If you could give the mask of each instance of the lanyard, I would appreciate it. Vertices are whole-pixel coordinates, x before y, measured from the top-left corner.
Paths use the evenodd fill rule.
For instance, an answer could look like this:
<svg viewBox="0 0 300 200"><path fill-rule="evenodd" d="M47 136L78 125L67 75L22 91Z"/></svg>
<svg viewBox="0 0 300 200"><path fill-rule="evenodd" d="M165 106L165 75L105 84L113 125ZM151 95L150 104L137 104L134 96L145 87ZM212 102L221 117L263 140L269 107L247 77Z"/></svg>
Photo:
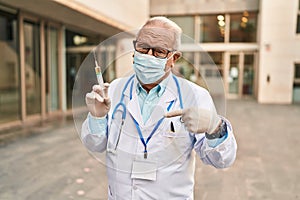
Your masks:
<svg viewBox="0 0 300 200"><path fill-rule="evenodd" d="M146 140L146 142L142 134L142 132L139 125L137 121L132 117L133 120L137 129L140 139L143 144L145 149L144 150L144 159L147 159L147 145L150 140L157 129L163 121L166 118L164 117L163 117L159 120L150 134ZM167 108L167 111L169 111L172 106L174 102L174 99L173 102L172 100Z"/></svg>
<svg viewBox="0 0 300 200"><path fill-rule="evenodd" d="M124 93L130 83L130 101L132 99L133 87L133 83L134 83L133 79L135 76L136 75L132 75L127 81L123 89L121 97L119 102L115 107L112 114L112 119L114 119L115 114L119 107L122 107L122 120L121 125L117 139L115 149L117 148L120 138L122 130L122 129L126 115L126 106L124 102L123 101L124 97ZM147 144L151 138L164 119L164 117L161 118L158 122L149 136L146 140L146 142L144 139L141 131L139 125L136 120L132 117L133 120L137 129L140 139L142 142L145 148L144 153L144 157L146 160L147 156ZM179 83L176 77L176 76L173 75L173 78L176 84L177 88L178 96L179 96L180 108L183 109L183 104L180 87ZM171 101L168 107L167 106L167 111L169 111L174 102L174 101L175 100ZM108 136L108 126L107 128L107 138Z"/></svg>

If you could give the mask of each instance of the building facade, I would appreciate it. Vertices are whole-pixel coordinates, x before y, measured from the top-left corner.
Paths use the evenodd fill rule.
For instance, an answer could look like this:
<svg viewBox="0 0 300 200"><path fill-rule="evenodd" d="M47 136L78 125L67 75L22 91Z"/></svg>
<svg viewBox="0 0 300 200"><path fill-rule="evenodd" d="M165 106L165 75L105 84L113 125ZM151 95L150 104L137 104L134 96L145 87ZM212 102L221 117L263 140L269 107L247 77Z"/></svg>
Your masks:
<svg viewBox="0 0 300 200"><path fill-rule="evenodd" d="M300 102L300 97L299 93L300 85L300 66L299 62L300 58L300 0L294 0L287 1L275 0L188 0L184 1L176 0L168 0L164 1L154 0L150 0L150 16L166 16L179 24L182 28L185 35L181 49L183 53L183 59L179 62L181 66L185 66L184 74L188 79L196 80L195 77L203 80L199 82L208 82L212 81L220 74L223 79L224 87L227 98L240 98L251 97L256 99L261 103L278 103L287 104ZM205 59L204 52L208 52L216 67ZM215 71L218 69L219 73Z"/></svg>
<svg viewBox="0 0 300 200"><path fill-rule="evenodd" d="M71 114L73 87L78 69L85 58L100 42L118 33L139 28L149 17L149 1L132 0L131 9L124 9L126 2L119 0L115 1L69 0L42 0L38 2L34 0L0 0L0 83L0 130L6 128L44 120L60 115ZM110 81L116 77L118 66L112 63L108 71L104 74L106 81ZM115 55L117 48L107 48L100 51L104 61Z"/></svg>
<svg viewBox="0 0 300 200"><path fill-rule="evenodd" d="M221 76L223 81L225 92L227 98L254 98L261 103L280 103L287 104L300 102L300 0L283 1L279 0L166 0L162 1L156 0L145 1L131 0L128 8L126 1L84 0L39 0L39 4L34 0L0 0L0 130L29 123L47 120L53 117L71 114L74 107L72 100L76 76L82 63L90 52L101 42L121 32L136 30L151 16L167 16L182 27L184 34L181 49L183 56L176 66L179 72L187 78L204 86L216 93L224 92L212 87ZM132 39L123 39L113 45L104 46L99 52L104 66L110 66L104 73L105 80L110 81L117 77L123 76L131 70L132 57L130 53L132 49ZM88 75L81 79L81 87L90 88L91 82L88 77L93 75ZM82 107L84 101L75 106ZM208 51L210 58L206 56Z"/></svg>

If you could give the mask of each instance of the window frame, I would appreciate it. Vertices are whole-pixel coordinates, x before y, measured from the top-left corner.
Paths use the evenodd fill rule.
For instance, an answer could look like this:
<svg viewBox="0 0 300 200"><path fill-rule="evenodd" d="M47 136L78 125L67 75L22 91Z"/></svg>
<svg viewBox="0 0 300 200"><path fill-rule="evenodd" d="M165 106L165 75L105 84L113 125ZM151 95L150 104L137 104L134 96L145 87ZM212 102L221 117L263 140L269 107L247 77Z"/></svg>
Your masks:
<svg viewBox="0 0 300 200"><path fill-rule="evenodd" d="M297 70L295 69L299 67L299 72L300 70L300 62L296 62L295 64L294 62L294 79L293 83L296 84L300 84L300 77L296 77L296 72Z"/></svg>
<svg viewBox="0 0 300 200"><path fill-rule="evenodd" d="M296 34L299 35L300 35L300 0L298 2L298 5L297 15L296 24Z"/></svg>

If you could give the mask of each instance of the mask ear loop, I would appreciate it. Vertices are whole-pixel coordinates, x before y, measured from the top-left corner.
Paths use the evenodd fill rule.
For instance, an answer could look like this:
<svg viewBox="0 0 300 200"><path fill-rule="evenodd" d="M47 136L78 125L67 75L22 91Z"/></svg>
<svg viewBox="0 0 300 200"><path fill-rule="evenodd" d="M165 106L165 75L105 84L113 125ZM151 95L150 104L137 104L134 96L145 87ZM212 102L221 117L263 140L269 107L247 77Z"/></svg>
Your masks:
<svg viewBox="0 0 300 200"><path fill-rule="evenodd" d="M166 71L165 72L165 73L169 73L172 69L174 66L174 64L172 64L170 69ZM167 61L171 58L176 54L176 51L174 51L174 54L173 52L171 56L167 58Z"/></svg>
<svg viewBox="0 0 300 200"><path fill-rule="evenodd" d="M167 58L167 61L171 58L176 54L176 51L173 52L175 53L172 53L170 57Z"/></svg>

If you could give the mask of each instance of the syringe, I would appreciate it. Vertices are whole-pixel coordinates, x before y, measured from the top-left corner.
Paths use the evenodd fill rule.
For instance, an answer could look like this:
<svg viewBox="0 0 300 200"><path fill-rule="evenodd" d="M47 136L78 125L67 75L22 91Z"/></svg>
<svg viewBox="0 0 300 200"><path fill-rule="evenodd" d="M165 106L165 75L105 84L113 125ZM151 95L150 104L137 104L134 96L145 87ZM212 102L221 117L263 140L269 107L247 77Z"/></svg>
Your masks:
<svg viewBox="0 0 300 200"><path fill-rule="evenodd" d="M96 56L95 49L93 52L95 63L95 71L97 79L97 81L100 86L102 90L102 94L103 93L104 83L102 75L101 68L98 64Z"/></svg>

